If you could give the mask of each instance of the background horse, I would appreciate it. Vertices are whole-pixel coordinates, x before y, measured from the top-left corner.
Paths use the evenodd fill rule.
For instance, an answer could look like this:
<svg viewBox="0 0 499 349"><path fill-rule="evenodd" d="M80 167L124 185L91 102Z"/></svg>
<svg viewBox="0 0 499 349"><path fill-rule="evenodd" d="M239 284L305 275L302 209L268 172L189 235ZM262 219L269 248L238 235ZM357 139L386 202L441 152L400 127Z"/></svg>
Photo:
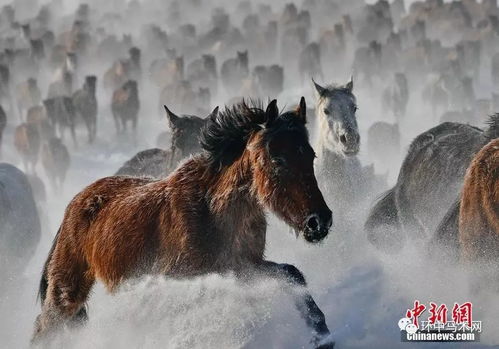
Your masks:
<svg viewBox="0 0 499 349"><path fill-rule="evenodd" d="M33 195L31 187L25 174L20 170L10 164L0 163L0 271L3 278L1 289L13 278L18 277L32 257L39 242L41 234L41 228L40 221Z"/></svg>
<svg viewBox="0 0 499 349"><path fill-rule="evenodd" d="M356 115L357 107L356 97L353 93L353 79L344 86L331 85L324 87L313 81L317 93L316 106L317 127L316 135L318 142L316 147L318 159L317 166L317 174L327 200L334 198L334 202L329 203L344 222L358 221L358 215L351 210L352 205L357 207L370 203L369 196L375 186L383 188L382 180L375 184L376 178L373 173L369 173L368 169L362 166L357 156L360 148L360 138ZM347 226L351 226L350 222L345 224Z"/></svg>
<svg viewBox="0 0 499 349"><path fill-rule="evenodd" d="M267 223L264 210L268 208L301 234L309 243L316 243L326 238L332 223L332 213L326 204L318 187L313 168L314 152L308 141L305 101L303 97L296 111L279 114L276 99L269 104L266 111L243 103L212 118L202 132L201 141L204 152L188 161L164 180L115 176L101 179L80 192L70 203L44 268L40 286L42 313L36 321L35 339L39 338L62 323L87 317L84 304L96 279L103 281L109 291L114 291L124 279L146 273L163 274L170 276L191 276L214 272L222 273L232 271L239 275L252 271L259 271L274 277L281 277L294 284L305 285L304 277L295 267L286 264L282 265L264 260ZM313 333L313 344L332 348L324 316L308 293L301 293L296 298L297 305Z"/></svg>
<svg viewBox="0 0 499 349"><path fill-rule="evenodd" d="M165 106L165 108L172 134L171 145L169 150L154 148L141 151L126 162L123 165L116 173L116 175L143 176L149 176L157 178L161 178L165 177L176 168L180 161L190 155L195 155L201 151L201 146L199 142L199 137L203 128L208 120L217 116L218 112L217 106L208 117L204 119L193 115L186 115L178 116L172 112Z"/></svg>
<svg viewBox="0 0 499 349"><path fill-rule="evenodd" d="M448 220L456 218L458 214L448 213L449 207L453 210L459 210L459 205L454 204L457 198L456 193L460 192L466 170L475 154L487 143L498 135L499 117L495 115L489 119L489 128L484 131L473 126L449 122L443 123L419 135L410 146L399 173L396 185L383 196L372 209L365 225L369 241L379 248L397 251L408 237L425 238L436 238L440 240L448 240L449 236L448 230L454 225ZM437 228L442 221L446 223ZM451 235L458 235L456 231Z"/></svg>

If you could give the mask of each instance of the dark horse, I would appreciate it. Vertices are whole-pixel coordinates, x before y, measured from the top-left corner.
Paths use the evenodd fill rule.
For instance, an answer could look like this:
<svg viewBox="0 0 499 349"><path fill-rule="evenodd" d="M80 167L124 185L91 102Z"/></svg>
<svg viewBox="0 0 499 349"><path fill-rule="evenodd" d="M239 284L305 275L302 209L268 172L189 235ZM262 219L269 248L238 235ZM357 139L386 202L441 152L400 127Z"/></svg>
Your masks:
<svg viewBox="0 0 499 349"><path fill-rule="evenodd" d="M317 243L327 236L332 223L332 215L318 187L313 168L314 152L309 143L306 128L306 105L303 97L297 110L280 114L274 99L265 110L242 103L221 113L209 121L201 134L202 153L190 159L164 180L117 176L104 178L92 184L77 195L69 204L44 268L39 291L42 302L42 314L37 318L34 339L39 338L64 323L70 323L86 317L85 303L95 280L100 279L112 293L125 279L147 273L181 277L212 273L234 272L238 275L246 275L252 271L283 279L294 285L305 285L305 279L296 267L264 260L267 222L264 209L269 209L302 234L303 238L310 243ZM297 306L313 333L313 345L328 349L333 346L323 314L309 294L300 292L295 298Z"/></svg>
<svg viewBox="0 0 499 349"><path fill-rule="evenodd" d="M148 149L141 151L125 162L115 174L116 175L143 176L150 176L156 178L164 178L177 167L180 161L190 155L195 155L201 151L201 145L199 141L199 137L202 130L208 120L217 116L218 112L217 106L208 117L204 119L193 115L186 115L178 116L171 111L165 106L166 113L172 133L170 150L165 150L157 148Z"/></svg>
<svg viewBox="0 0 499 349"><path fill-rule="evenodd" d="M457 227L457 220L460 205L456 202L463 183L465 173L474 155L486 144L492 139L499 136L499 115L490 117L488 129L484 131L478 128L465 124L445 122L419 135L412 143L401 167L396 185L385 194L373 207L365 224L365 228L369 241L378 247L388 251L396 251L401 247L407 237L445 239L443 240L456 239L457 233L451 226ZM444 220L444 225L440 224Z"/></svg>
<svg viewBox="0 0 499 349"><path fill-rule="evenodd" d="M12 277L16 277L21 274L24 268L33 255L39 242L41 234L41 225L32 190L27 177L21 170L7 163L0 163L0 273L3 279L0 286L0 290L6 285Z"/></svg>

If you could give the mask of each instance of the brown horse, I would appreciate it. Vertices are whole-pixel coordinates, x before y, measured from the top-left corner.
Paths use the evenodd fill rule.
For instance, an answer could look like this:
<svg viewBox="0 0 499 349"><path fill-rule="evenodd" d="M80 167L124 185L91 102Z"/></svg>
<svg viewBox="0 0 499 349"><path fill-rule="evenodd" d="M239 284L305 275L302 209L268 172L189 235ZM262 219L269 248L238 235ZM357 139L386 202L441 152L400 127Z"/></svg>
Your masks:
<svg viewBox="0 0 499 349"><path fill-rule="evenodd" d="M70 156L67 147L62 142L60 138L53 137L43 144L41 151L41 162L52 187L54 194L59 194L62 192L67 172L70 166Z"/></svg>
<svg viewBox="0 0 499 349"><path fill-rule="evenodd" d="M112 98L111 108L117 131L118 134L122 132L126 131L128 121L131 121L133 130L135 135L136 130L138 114L140 107L137 82L133 80L128 80L122 87L114 91Z"/></svg>
<svg viewBox="0 0 499 349"><path fill-rule="evenodd" d="M15 148L18 152L24 165L26 172L32 173L36 173L36 166L38 161L41 142L40 136L37 125L30 123L24 123L18 126L17 126L14 132L14 144Z"/></svg>
<svg viewBox="0 0 499 349"><path fill-rule="evenodd" d="M104 178L92 184L77 195L68 206L63 220L44 268L39 290L42 302L42 313L37 319L34 339L39 338L63 323L73 323L86 318L85 302L94 283L99 278L112 293L125 279L147 273L181 277L212 273L235 272L237 276L257 272L284 279L291 284L305 286L305 279L296 267L264 260L267 222L264 209L270 209L311 243L317 243L326 237L332 223L332 215L318 187L313 168L314 152L309 143L306 128L306 105L303 97L296 111L279 114L276 100L271 101L266 110L242 103L211 118L201 134L202 153L190 159L167 178L162 180L116 176ZM330 348L329 333L323 314L309 294L300 292L296 297L296 304L313 333L313 344L324 348Z"/></svg>
<svg viewBox="0 0 499 349"><path fill-rule="evenodd" d="M477 153L468 169L465 177L461 200L459 216L459 241L461 248L461 255L464 260L470 262L480 260L484 261L491 260L497 262L499 255L499 138L496 138L486 145Z"/></svg>

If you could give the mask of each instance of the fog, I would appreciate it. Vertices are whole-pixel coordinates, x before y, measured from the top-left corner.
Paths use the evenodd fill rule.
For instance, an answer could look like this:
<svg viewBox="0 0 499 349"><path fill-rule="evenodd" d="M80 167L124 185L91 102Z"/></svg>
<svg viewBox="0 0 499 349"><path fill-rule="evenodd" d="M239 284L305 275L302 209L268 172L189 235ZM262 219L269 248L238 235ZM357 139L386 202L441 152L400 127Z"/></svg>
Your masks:
<svg viewBox="0 0 499 349"><path fill-rule="evenodd" d="M375 175L386 178L386 185L365 194L365 202L343 208L353 220L348 229L334 211L335 224L325 241L312 245L295 236L286 225L269 212L266 258L275 262L295 264L305 275L311 293L323 311L337 348L490 347L499 346L499 310L497 273L483 266L474 268L453 260L431 258L428 242L408 241L401 250L387 254L368 243L363 227L369 208L384 191L395 184L402 161L412 140L420 133L439 124L441 115L448 111L472 110L473 115L466 122L483 128L495 105L492 94L498 90L491 73L491 57L499 51L499 32L489 37L477 28L481 13L473 17L470 29L442 14L440 26L428 20L425 31L431 39L440 39L444 48L452 48L462 40L482 40L481 58L476 72L472 61L466 73L473 74L474 99L470 105L449 104L435 113L430 102L423 97L428 81L434 80L434 73L420 73L417 58L392 65L386 64L374 73L369 84L365 66L354 67L355 51L376 39L385 45L388 35L381 26L359 39L357 34L363 23L364 1L336 1L337 13L312 12L306 42L319 41L320 34L342 21L342 14L350 14L355 33L345 35L346 43L340 55L321 55L322 74L314 76L319 84L346 84L353 75L358 108L357 117L361 142L358 156L363 166L373 166ZM157 147L158 135L170 129L161 105L166 104L177 114L207 115L216 106L224 106L241 97L277 98L280 109L291 109L304 95L309 109L315 108L316 94L309 74L302 79L297 64L299 53L287 55L277 48L269 53L262 41L223 40L201 46L199 40L212 26L215 7L229 15L231 28L242 28L246 14L257 13L260 4L271 5L271 13L258 14L261 22L253 28L260 34L270 20L278 21L288 1L248 1L246 7L240 7L236 1L169 1L156 0L135 2L89 0L88 24L85 28L93 40L86 53L79 55L73 90L80 89L87 75L97 75L97 134L95 142L88 144L86 129L80 119L76 125L77 146L67 132L64 141L71 159L63 190L56 192L50 184L50 176L39 161L35 173L45 183L46 201L37 201L42 225L41 238L35 253L26 264L21 275L8 273L0 276L0 348L29 348L35 318L41 312L37 294L41 271L68 203L81 189L100 178L112 175L128 160L141 150ZM305 326L284 286L275 280L261 279L247 283L230 274L205 276L182 280L151 276L128 281L114 294L109 294L100 282L95 286L88 301L89 320L83 327L62 329L45 346L55 348L285 348L309 347L310 332ZM473 318L482 321L481 343L401 343L397 324L416 299L423 303L444 303L451 307L454 303L473 302ZM155 60L167 58L166 49L177 49L175 55L184 57L184 67L207 52L216 58L218 77L209 102L185 103L162 96L151 67ZM136 138L131 130L117 135L111 109L112 88L103 87L103 76L117 59L127 59L129 46L140 47L142 75L139 84L140 107ZM250 75L256 65L280 64L284 70L283 89L276 95L262 95L260 86L234 91L223 86L220 72L223 62L246 48L248 53ZM24 24L36 17L42 4L48 4L50 19L47 24L58 42L61 33L71 30L79 1L0 0L0 5L13 4L18 22ZM378 121L399 125L400 146L391 157L374 158L367 141L369 128ZM14 144L15 129L21 123L13 96L12 107L2 100L7 117L0 159L27 171ZM396 116L383 99L383 93L393 84L393 73L404 71L409 79L410 96L404 117ZM55 73L48 50L37 75L42 100L46 98ZM168 47L161 48L145 28L153 23L168 34ZM19 34L0 23L0 53L10 45L5 38ZM312 145L317 145L316 118L312 109L307 116ZM188 23L195 25L196 33L191 43L180 34L179 27ZM95 49L96 43L113 34L117 45ZM12 87L26 80L24 67L12 76ZM343 198L325 197L331 207L341 205ZM401 18L393 18L396 30L410 25ZM488 110L479 113L477 100L487 100ZM314 1L294 1L299 11ZM37 36L41 27L34 24L31 35ZM125 34L131 35L131 46L122 40ZM405 49L417 46L411 38ZM407 11L414 1L405 1Z"/></svg>

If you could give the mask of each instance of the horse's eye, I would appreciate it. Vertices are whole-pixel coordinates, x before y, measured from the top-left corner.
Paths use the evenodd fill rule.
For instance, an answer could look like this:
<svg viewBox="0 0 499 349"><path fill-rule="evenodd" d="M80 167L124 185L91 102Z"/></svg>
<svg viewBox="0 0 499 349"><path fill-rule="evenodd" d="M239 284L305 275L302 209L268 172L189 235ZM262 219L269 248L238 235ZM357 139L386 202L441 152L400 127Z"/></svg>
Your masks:
<svg viewBox="0 0 499 349"><path fill-rule="evenodd" d="M358 110L358 107L357 106L353 106L352 109L354 113Z"/></svg>
<svg viewBox="0 0 499 349"><path fill-rule="evenodd" d="M324 112L327 116L328 115L330 114L330 111L326 108L325 107Z"/></svg>
<svg viewBox="0 0 499 349"><path fill-rule="evenodd" d="M280 157L275 157L271 159L272 163L276 166L281 166L279 167L285 166L286 162L286 160L284 158Z"/></svg>

